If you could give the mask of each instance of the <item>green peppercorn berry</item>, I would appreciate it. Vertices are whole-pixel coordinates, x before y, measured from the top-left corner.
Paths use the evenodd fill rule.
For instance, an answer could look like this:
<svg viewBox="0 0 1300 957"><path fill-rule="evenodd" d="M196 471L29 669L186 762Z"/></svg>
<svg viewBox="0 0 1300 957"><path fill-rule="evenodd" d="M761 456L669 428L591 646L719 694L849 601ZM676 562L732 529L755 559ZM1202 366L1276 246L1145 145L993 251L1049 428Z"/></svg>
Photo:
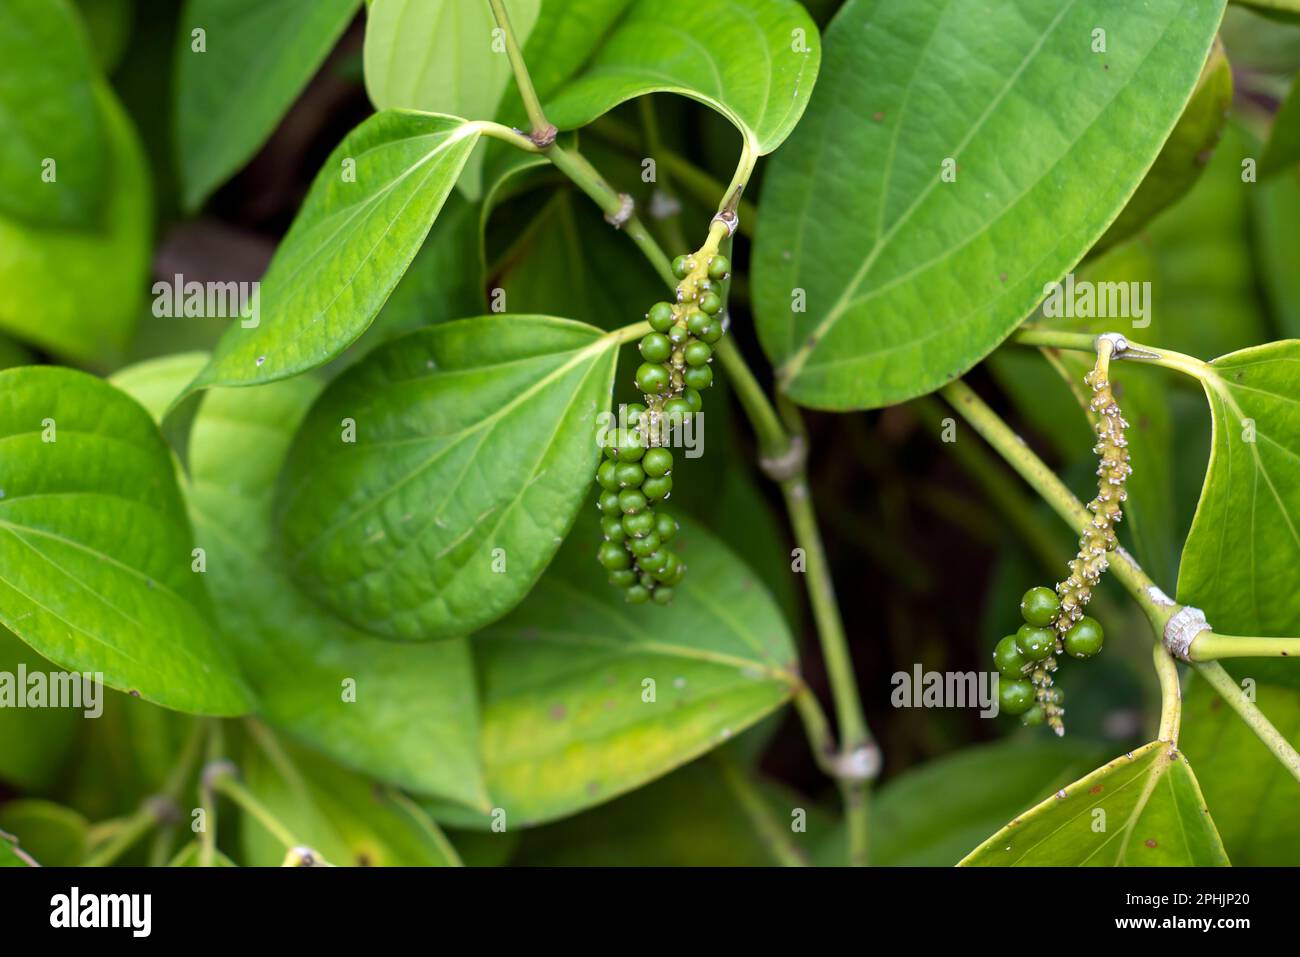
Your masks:
<svg viewBox="0 0 1300 957"><path fill-rule="evenodd" d="M724 255L718 254L713 257L708 266L708 275L713 279L717 281L722 281L729 277L731 266L729 259Z"/></svg>
<svg viewBox="0 0 1300 957"><path fill-rule="evenodd" d="M1027 662L1018 649L1015 635L1009 635L1000 640L995 647L993 654L994 663L998 671L1004 678L1017 679L1023 676L1023 669Z"/></svg>
<svg viewBox="0 0 1300 957"><path fill-rule="evenodd" d="M679 529L678 523L669 515L665 513L659 513L656 518L655 530L659 536L662 542L666 543L672 540L676 535Z"/></svg>
<svg viewBox="0 0 1300 957"><path fill-rule="evenodd" d="M609 583L617 587L625 588L636 583L638 579L637 573L631 568L627 569L612 571L609 576Z"/></svg>
<svg viewBox="0 0 1300 957"><path fill-rule="evenodd" d="M680 561L676 562L667 566L664 571L664 577L660 580L665 584L671 586L677 586L684 578L688 567ZM675 559L675 556L670 553L670 558Z"/></svg>
<svg viewBox="0 0 1300 957"><path fill-rule="evenodd" d="M641 416L647 411L645 405L640 403L628 403L621 407L624 418L627 423L632 426L636 426L639 422Z"/></svg>
<svg viewBox="0 0 1300 957"><path fill-rule="evenodd" d="M611 459L602 462L597 472L597 481L602 488L609 490L616 490L620 487L618 483L616 472L619 463Z"/></svg>
<svg viewBox="0 0 1300 957"><path fill-rule="evenodd" d="M719 320L715 319L700 336L705 342L711 345L719 341L724 336L724 330L722 324Z"/></svg>
<svg viewBox="0 0 1300 957"><path fill-rule="evenodd" d="M695 292L697 301L706 295L711 294L720 295L720 287L713 281L708 278L704 278L696 281Z"/></svg>
<svg viewBox="0 0 1300 957"><path fill-rule="evenodd" d="M691 271L694 267L694 263L688 255L683 254L678 256L673 260L672 267L673 274L679 279L684 279Z"/></svg>
<svg viewBox="0 0 1300 957"><path fill-rule="evenodd" d="M701 340L695 340L687 343L684 352L684 359L689 366L696 367L706 365L712 357L712 348L705 342Z"/></svg>
<svg viewBox="0 0 1300 957"><path fill-rule="evenodd" d="M626 488L618 493L619 507L624 514L635 514L646 508L647 504L646 496L638 489Z"/></svg>
<svg viewBox="0 0 1300 957"><path fill-rule="evenodd" d="M661 547L660 549L640 557L638 563L642 570L656 576L664 570L672 553Z"/></svg>
<svg viewBox="0 0 1300 957"><path fill-rule="evenodd" d="M723 305L721 299L715 292L709 292L702 295L698 300L698 305L701 310L709 315L714 315L718 313Z"/></svg>
<svg viewBox="0 0 1300 957"><path fill-rule="evenodd" d="M619 492L611 490L605 490L600 496L598 500L598 508L603 512L611 514L616 514L620 511L619 496Z"/></svg>
<svg viewBox="0 0 1300 957"><path fill-rule="evenodd" d="M673 598L673 591L671 587L664 586L656 588L653 594L653 601L661 606L670 604Z"/></svg>
<svg viewBox="0 0 1300 957"><path fill-rule="evenodd" d="M606 515L601 518L602 533L605 539L616 543L621 542L626 538L626 532L623 526L623 522L620 517L613 515Z"/></svg>
<svg viewBox="0 0 1300 957"><path fill-rule="evenodd" d="M688 400L679 396L669 400L663 404L663 413L672 425L694 413Z"/></svg>
<svg viewBox="0 0 1300 957"><path fill-rule="evenodd" d="M1046 713L1040 705L1035 704L1021 715L1021 724L1027 727L1037 727L1043 725L1046 721Z"/></svg>
<svg viewBox="0 0 1300 957"><path fill-rule="evenodd" d="M673 455L667 448L658 447L647 450L641 464L646 476L657 477L665 475L671 472L673 464Z"/></svg>
<svg viewBox="0 0 1300 957"><path fill-rule="evenodd" d="M1084 616L1070 627L1064 634L1063 643L1066 652L1075 658L1089 658L1101 652L1104 641L1104 632L1099 622L1091 617Z"/></svg>
<svg viewBox="0 0 1300 957"><path fill-rule="evenodd" d="M1060 608L1060 601L1053 589L1043 586L1038 586L1028 590L1023 596L1020 607L1023 618L1029 624L1036 627L1045 627L1051 624L1059 612Z"/></svg>
<svg viewBox="0 0 1300 957"><path fill-rule="evenodd" d="M675 345L681 345L690 338L690 334L687 328L683 325L678 324L673 326L668 330L667 335L671 342Z"/></svg>
<svg viewBox="0 0 1300 957"><path fill-rule="evenodd" d="M670 474L657 477L647 478L641 487L643 493L648 500L655 501L668 498L674 484Z"/></svg>
<svg viewBox="0 0 1300 957"><path fill-rule="evenodd" d="M657 551L662 543L656 532L652 531L643 537L630 539L627 543L627 547L635 557L640 558Z"/></svg>
<svg viewBox="0 0 1300 957"><path fill-rule="evenodd" d="M703 403L701 393L697 390L688 387L684 389L682 397L689 407L689 413L697 413L701 411Z"/></svg>
<svg viewBox="0 0 1300 957"><path fill-rule="evenodd" d="M707 365L693 366L685 370L683 374L683 380L686 386L697 390L702 390L711 386L713 379L712 369Z"/></svg>
<svg viewBox="0 0 1300 957"><path fill-rule="evenodd" d="M658 302L652 306L647 315L647 319L653 330L661 333L665 332L676 322L676 314L672 305L667 302Z"/></svg>
<svg viewBox="0 0 1300 957"><path fill-rule="evenodd" d="M618 430L614 458L621 462L637 462L644 456L645 447L639 432L633 429Z"/></svg>
<svg viewBox="0 0 1300 957"><path fill-rule="evenodd" d="M666 336L658 332L651 332L642 338L639 345L639 351L646 361L652 363L664 363L672 354L672 344Z"/></svg>
<svg viewBox="0 0 1300 957"><path fill-rule="evenodd" d="M656 578L647 572L643 572L639 577L640 584L649 590L653 591L657 584Z"/></svg>
<svg viewBox="0 0 1300 957"><path fill-rule="evenodd" d="M1035 692L1034 687L1030 681L1022 679L1012 679L999 681L999 696L1000 710L1012 715L1019 715L1025 713L1034 704Z"/></svg>
<svg viewBox="0 0 1300 957"><path fill-rule="evenodd" d="M660 394L668 391L671 386L671 374L664 365L648 363L641 364L636 373L635 379L637 387L646 394Z"/></svg>
<svg viewBox="0 0 1300 957"><path fill-rule="evenodd" d="M1039 628L1027 624L1020 627L1016 634L1016 645L1021 654L1029 661L1038 661L1043 660L1050 656L1055 650L1055 633L1049 629Z"/></svg>
<svg viewBox="0 0 1300 957"><path fill-rule="evenodd" d="M598 562L609 571L616 571L629 569L632 563L631 557L626 549L620 543L608 542L602 542L597 552Z"/></svg>
<svg viewBox="0 0 1300 957"><path fill-rule="evenodd" d="M705 313L699 310L693 310L686 315L686 327L689 333L695 336L700 336L706 331L713 320Z"/></svg>
<svg viewBox="0 0 1300 957"><path fill-rule="evenodd" d="M625 598L628 603L633 604L643 604L650 600L651 594L650 590L644 586L639 584L635 584L627 588L625 592Z"/></svg>
<svg viewBox="0 0 1300 957"><path fill-rule="evenodd" d="M646 474L641 464L634 462L620 462L616 467L616 477L619 488L639 488L645 480Z"/></svg>
<svg viewBox="0 0 1300 957"><path fill-rule="evenodd" d="M621 520L622 527L626 535L636 538L644 537L656 528L656 518L654 512L648 509L637 513L624 515Z"/></svg>

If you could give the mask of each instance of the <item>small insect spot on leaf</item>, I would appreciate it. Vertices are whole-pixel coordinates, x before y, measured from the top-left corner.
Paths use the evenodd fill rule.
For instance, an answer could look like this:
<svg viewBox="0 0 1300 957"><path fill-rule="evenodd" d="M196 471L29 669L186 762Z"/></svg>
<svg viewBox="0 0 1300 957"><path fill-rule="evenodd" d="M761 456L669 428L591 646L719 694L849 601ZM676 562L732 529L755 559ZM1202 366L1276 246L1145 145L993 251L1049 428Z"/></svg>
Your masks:
<svg viewBox="0 0 1300 957"><path fill-rule="evenodd" d="M595 796L599 793L600 789L599 783L595 781L592 781L587 783L586 789L589 795Z"/></svg>
<svg viewBox="0 0 1300 957"><path fill-rule="evenodd" d="M1002 272L999 276L999 281L1005 284L1008 278L1008 273Z"/></svg>
<svg viewBox="0 0 1300 957"><path fill-rule="evenodd" d="M141 696L138 690L133 689L128 692L130 697L136 698L140 698Z"/></svg>
<svg viewBox="0 0 1300 957"><path fill-rule="evenodd" d="M884 112L876 112L873 116L873 120L876 122L881 122L884 120L885 114Z"/></svg>
<svg viewBox="0 0 1300 957"><path fill-rule="evenodd" d="M1097 794L1102 792L1104 788L1104 785L1098 784L1089 789L1089 793L1093 794Z"/></svg>
<svg viewBox="0 0 1300 957"><path fill-rule="evenodd" d="M551 718L558 721L564 719L567 714L567 710L563 704L557 704L552 707L549 713Z"/></svg>
<svg viewBox="0 0 1300 957"><path fill-rule="evenodd" d="M1157 847L1157 841L1153 839L1147 839L1144 843L1146 847L1153 849Z"/></svg>

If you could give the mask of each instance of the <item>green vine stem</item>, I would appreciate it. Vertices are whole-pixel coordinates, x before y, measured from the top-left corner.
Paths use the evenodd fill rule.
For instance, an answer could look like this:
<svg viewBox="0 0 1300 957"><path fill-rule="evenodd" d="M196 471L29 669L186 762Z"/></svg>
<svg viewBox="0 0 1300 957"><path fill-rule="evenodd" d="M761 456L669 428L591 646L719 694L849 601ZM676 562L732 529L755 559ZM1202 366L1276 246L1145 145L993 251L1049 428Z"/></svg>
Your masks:
<svg viewBox="0 0 1300 957"><path fill-rule="evenodd" d="M653 150L658 166L666 171L698 200L706 204L713 204L718 197L726 195L724 184L672 150L660 146ZM603 139L629 153L637 153L642 145L634 129L608 115L593 122L590 129ZM742 199L736 209L740 220L738 230L743 236L752 237L756 213L755 207L749 201Z"/></svg>
<svg viewBox="0 0 1300 957"><path fill-rule="evenodd" d="M232 770L213 776L212 789L217 793L229 799L243 811L256 819L287 851L303 845L273 813L236 779Z"/></svg>
<svg viewBox="0 0 1300 957"><path fill-rule="evenodd" d="M1189 658L1197 662L1206 662L1230 658L1253 657L1300 657L1300 637L1267 637L1239 636L1220 634L1207 630L1200 633L1193 641L1189 650Z"/></svg>
<svg viewBox="0 0 1300 957"><path fill-rule="evenodd" d="M86 858L84 867L102 867L111 865L123 854L134 846L143 836L151 831L162 819L158 810L149 799L126 819L104 846Z"/></svg>
<svg viewBox="0 0 1300 957"><path fill-rule="evenodd" d="M517 81L518 89L532 128L532 140L539 146L545 147L555 140L556 128L547 120L525 64L503 0L489 0L493 15L504 36L507 54Z"/></svg>
<svg viewBox="0 0 1300 957"><path fill-rule="evenodd" d="M1076 532L1081 532L1092 520L1092 515L1056 475L1000 417L990 408L960 379L941 389L941 394L967 421ZM1217 662L1193 662L1192 666L1210 682L1296 778L1300 782L1300 756L1251 700L1247 698ZM1111 558L1111 571L1145 612L1161 647L1169 620L1184 607L1166 597L1126 550L1117 547ZM1177 685L1168 684L1168 670L1161 673L1162 689L1162 729L1175 706L1168 698L1178 693Z"/></svg>

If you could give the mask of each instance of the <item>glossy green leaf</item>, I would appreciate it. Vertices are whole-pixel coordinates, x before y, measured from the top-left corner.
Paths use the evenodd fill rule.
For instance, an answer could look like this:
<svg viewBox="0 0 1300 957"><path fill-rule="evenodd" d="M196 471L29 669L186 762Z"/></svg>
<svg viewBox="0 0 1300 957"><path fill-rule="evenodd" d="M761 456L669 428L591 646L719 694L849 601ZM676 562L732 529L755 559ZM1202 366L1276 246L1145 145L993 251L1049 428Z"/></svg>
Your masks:
<svg viewBox="0 0 1300 957"><path fill-rule="evenodd" d="M0 215L50 227L92 227L102 207L109 178L104 146L107 137L99 103L99 84L85 30L70 3L47 0L8 0L0 10L0 62L5 64L0 84Z"/></svg>
<svg viewBox="0 0 1300 957"><path fill-rule="evenodd" d="M0 304L0 329L55 353L96 365L107 364L126 347L142 302L148 274L152 220L150 175L140 144L128 117L110 92L100 90L97 103L105 130L110 171L106 184L106 198L98 224L81 230L33 226L0 217Z"/></svg>
<svg viewBox="0 0 1300 957"><path fill-rule="evenodd" d="M283 539L290 570L308 592L348 621L371 632L413 641L463 636L506 613L529 591L559 546L580 504L591 495L591 480L599 453L594 440L599 413L608 409L618 339L589 326L549 317L502 315L447 323L417 332L383 346L329 386L302 425L285 467L280 508ZM355 441L345 441L348 421L355 424Z"/></svg>
<svg viewBox="0 0 1300 957"><path fill-rule="evenodd" d="M1179 601L1203 608L1218 632L1243 635L1291 635L1300 629L1300 593L1294 586L1294 571L1300 561L1300 436L1300 380L1300 341L1289 340L1246 349L1217 359L1208 365L1203 381L1213 420L1213 444L1200 502L1182 555L1177 592Z"/></svg>
<svg viewBox="0 0 1300 957"><path fill-rule="evenodd" d="M353 19L360 0L188 0L181 15L176 47L177 93L175 108L175 138L185 206L191 212L256 153L272 132Z"/></svg>
<svg viewBox="0 0 1300 957"><path fill-rule="evenodd" d="M1057 792L995 833L960 862L962 866L1226 866L1229 862L1186 756L1157 740L1112 761Z"/></svg>
<svg viewBox="0 0 1300 957"><path fill-rule="evenodd" d="M0 830L9 832L18 838L22 847L45 866L67 867L80 865L89 846L89 824L83 816L74 810L49 801L37 799L13 800L0 806Z"/></svg>
<svg viewBox="0 0 1300 957"><path fill-rule="evenodd" d="M275 766L261 752L250 749L242 765L248 787L276 818L283 822L298 842L312 848L334 866L452 866L460 862L439 828L417 804L394 791L300 749L287 752L288 765ZM249 816L240 831L246 865L253 866L276 866L283 862L287 848Z"/></svg>
<svg viewBox="0 0 1300 957"><path fill-rule="evenodd" d="M1269 749L1206 682L1194 677L1183 698L1183 720L1180 746L1194 764L1208 805L1216 820L1228 855L1236 866L1295 866L1300 863L1300 816L1294 812L1300 792L1294 778ZM1260 681L1253 686L1256 704L1292 745L1300 744L1300 691ZM1244 676L1252 674L1256 661L1234 663L1234 669ZM1295 662L1279 662L1292 667Z"/></svg>
<svg viewBox="0 0 1300 957"><path fill-rule="evenodd" d="M41 792L51 787L68 758L83 720L83 712L65 708L30 708L0 707L0 781L22 791ZM4 628L0 628L0 672L16 676L21 666L27 673L60 671Z"/></svg>
<svg viewBox="0 0 1300 957"><path fill-rule="evenodd" d="M1288 22L1293 22L1300 17L1300 0L1234 0L1234 2L1267 16L1272 17Z"/></svg>
<svg viewBox="0 0 1300 957"><path fill-rule="evenodd" d="M922 766L889 782L872 801L872 864L879 866L952 866L993 830L1097 765L1103 758L1099 744L1075 739L1060 740L1008 741L968 749Z"/></svg>
<svg viewBox="0 0 1300 957"><path fill-rule="evenodd" d="M513 74L489 3L458 0L376 0L368 12L364 53L366 88L377 109L410 109L486 120L494 118L503 94ZM538 17L542 0L506 0L512 30L522 47ZM465 195L473 200L481 193L481 154L468 161L460 186Z"/></svg>
<svg viewBox="0 0 1300 957"><path fill-rule="evenodd" d="M478 724L475 682L468 646L463 640L411 646L383 640L342 623L296 590L274 548L271 527L271 495L292 437L319 388L307 378L248 389L215 390L204 397L190 433L190 481L187 492L197 540L206 550L207 580L221 625L258 692L260 711L274 725L345 765L424 794L476 808L488 807L477 749Z"/></svg>
<svg viewBox="0 0 1300 957"><path fill-rule="evenodd" d="M792 637L778 606L739 558L697 525L686 520L674 546L690 568L670 607L631 606L607 582L594 557L600 534L591 506L546 574L514 614L474 635L473 644L482 690L482 751L492 803L506 812L507 826L530 825L570 815L640 786L732 738L789 699L799 681ZM449 823L487 827L489 819L439 812Z"/></svg>
<svg viewBox="0 0 1300 957"><path fill-rule="evenodd" d="M772 153L791 133L809 102L820 64L820 39L816 27L802 6L790 0L635 0L576 78L567 83L546 106L548 119L562 129L579 128L623 102L653 92L670 92L696 99L723 114L739 129L752 155Z"/></svg>
<svg viewBox="0 0 1300 957"><path fill-rule="evenodd" d="M222 339L210 363L192 386L248 385L285 378L323 364L363 334L416 255L479 135L478 127L457 118L387 110L371 117L350 133L335 150L318 175L299 214L279 248L261 285L260 318L236 321Z"/></svg>
<svg viewBox="0 0 1300 957"><path fill-rule="evenodd" d="M1045 288L1081 258L1124 206L1155 159L1196 83L1222 12L1223 0L1187 4L1179 0L1117 5L1107 0L1016 0L991 6L928 0L849 0L826 32L826 64L810 109L788 148L774 160L765 181L753 276L759 334L784 389L802 404L829 409L873 408L924 394L964 372L995 347L1040 302ZM1107 24L1108 53L1092 53L1092 36L1099 23Z"/></svg>
<svg viewBox="0 0 1300 957"><path fill-rule="evenodd" d="M0 490L0 621L42 655L69 671L102 673L106 684L176 710L231 716L248 711L252 699L233 661L211 628L209 600L200 577L191 570L192 539L169 453L155 425L142 408L108 384L79 372L53 367L28 367L0 373Z"/></svg>
<svg viewBox="0 0 1300 957"><path fill-rule="evenodd" d="M1271 132L1259 164L1260 176L1269 176L1295 167L1300 161L1300 82L1293 82L1290 92L1275 116Z"/></svg>
<svg viewBox="0 0 1300 957"><path fill-rule="evenodd" d="M1288 338L1300 338L1300 234L1295 224L1300 221L1300 176L1279 176L1263 182L1251 192L1255 250L1260 278L1278 331Z"/></svg>
<svg viewBox="0 0 1300 957"><path fill-rule="evenodd" d="M1217 40L1188 103L1156 160L1134 195L1094 248L1094 252L1106 249L1138 232L1153 218L1188 192L1200 177L1219 140L1233 96L1232 68L1224 52L1222 43Z"/></svg>

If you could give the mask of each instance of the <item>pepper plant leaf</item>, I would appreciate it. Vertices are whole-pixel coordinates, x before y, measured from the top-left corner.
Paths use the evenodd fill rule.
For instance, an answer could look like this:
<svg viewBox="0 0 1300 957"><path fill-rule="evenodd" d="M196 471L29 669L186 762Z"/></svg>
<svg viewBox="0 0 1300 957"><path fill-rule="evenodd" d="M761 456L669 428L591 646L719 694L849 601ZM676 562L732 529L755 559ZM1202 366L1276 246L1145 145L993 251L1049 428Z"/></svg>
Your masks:
<svg viewBox="0 0 1300 957"><path fill-rule="evenodd" d="M809 101L820 65L820 38L815 25L800 3L784 0L634 0L578 76L567 82L546 106L548 119L562 129L579 128L625 101L651 93L668 92L690 97L720 112L738 128L751 155L770 154L790 135Z"/></svg>
<svg viewBox="0 0 1300 957"><path fill-rule="evenodd" d="M1187 758L1164 742L1154 741L1105 765L1063 789L1009 823L964 858L959 866L1227 866L1229 862Z"/></svg>
<svg viewBox="0 0 1300 957"><path fill-rule="evenodd" d="M1214 426L1211 453L1200 500L1182 553L1177 592L1180 601L1203 609L1218 632L1243 635L1294 635L1300 628L1300 593L1294 586L1293 572L1300 560L1300 396L1296 371L1300 366L1300 340L1287 340L1241 350L1207 364L1202 379Z"/></svg>
<svg viewBox="0 0 1300 957"><path fill-rule="evenodd" d="M0 373L0 490L0 621L44 657L68 671L102 673L105 684L176 710L217 715L239 715L249 710L253 700L231 655L212 628L210 602L201 577L192 570L192 537L169 452L154 422L140 406L107 383L82 373L58 367L25 367Z"/></svg>
<svg viewBox="0 0 1300 957"><path fill-rule="evenodd" d="M219 186L255 154L314 74L355 15L361 0L188 0L180 17L176 54L177 88L175 111L176 147L186 209L193 211Z"/></svg>
<svg viewBox="0 0 1300 957"><path fill-rule="evenodd" d="M1155 159L1196 84L1222 14L1223 0L1156 0L1138 5L1099 0L1019 0L991 5L925 0L849 0L826 31L826 64L812 103L789 148L775 157L765 180L753 273L759 335L784 390L801 404L839 410L884 406L927 393L968 370L1011 332L1043 296L1044 287L1080 260L1124 206Z"/></svg>
<svg viewBox="0 0 1300 957"><path fill-rule="evenodd" d="M570 815L636 788L732 738L786 701L800 684L792 637L780 609L745 563L695 523L685 522L673 545L690 568L671 605L652 610L630 605L600 575L594 552L602 537L592 511L578 526L541 581L511 616L477 633L472 641L482 689L482 752L492 804L505 810L508 826L536 824ZM441 809L437 816L457 825L488 827L492 820Z"/></svg>
<svg viewBox="0 0 1300 957"><path fill-rule="evenodd" d="M282 242L262 282L259 313L235 323L222 338L207 368L196 379L191 389L222 385L248 385L276 380L310 370L335 357L365 331L413 260L480 135L478 126L454 117L386 110L369 118L347 136L322 167L295 221Z"/></svg>
<svg viewBox="0 0 1300 957"><path fill-rule="evenodd" d="M586 325L543 316L498 315L446 323L418 331L380 347L329 386L301 426L283 473L280 524L288 566L307 592L344 619L375 634L411 640L440 639L466 635L509 611L528 592L560 545L581 503L591 496L590 482L599 453L595 439L598 413L608 409L618 338Z"/></svg>

